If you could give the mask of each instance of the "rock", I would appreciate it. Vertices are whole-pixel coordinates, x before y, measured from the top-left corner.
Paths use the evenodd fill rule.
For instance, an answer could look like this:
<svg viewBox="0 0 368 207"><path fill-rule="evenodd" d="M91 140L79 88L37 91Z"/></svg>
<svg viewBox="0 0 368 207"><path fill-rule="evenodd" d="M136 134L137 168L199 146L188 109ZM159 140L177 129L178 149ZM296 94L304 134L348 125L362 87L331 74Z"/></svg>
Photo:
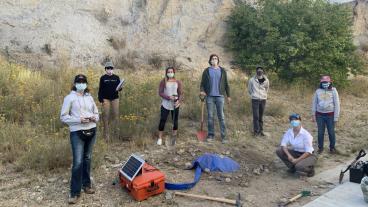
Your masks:
<svg viewBox="0 0 368 207"><path fill-rule="evenodd" d="M185 150L183 149L179 149L177 152L178 155L181 155L185 153Z"/></svg>
<svg viewBox="0 0 368 207"><path fill-rule="evenodd" d="M192 164L190 162L186 162L185 164L185 168L188 169L192 167Z"/></svg>
<svg viewBox="0 0 368 207"><path fill-rule="evenodd" d="M56 181L58 179L56 178L50 178L46 180L48 181L46 182L52 183Z"/></svg>
<svg viewBox="0 0 368 207"><path fill-rule="evenodd" d="M178 157L177 157L173 158L174 163L175 162L178 162L180 158Z"/></svg>
<svg viewBox="0 0 368 207"><path fill-rule="evenodd" d="M36 200L37 202L41 202L43 199L43 197L41 196L37 197Z"/></svg>
<svg viewBox="0 0 368 207"><path fill-rule="evenodd" d="M210 169L209 168L205 168L204 171L204 172L209 173L210 173Z"/></svg>
<svg viewBox="0 0 368 207"><path fill-rule="evenodd" d="M196 153L192 152L190 153L192 157L195 157L196 155Z"/></svg>
<svg viewBox="0 0 368 207"><path fill-rule="evenodd" d="M269 169L267 168L265 168L264 172L268 174L269 173Z"/></svg>
<svg viewBox="0 0 368 207"><path fill-rule="evenodd" d="M61 181L65 184L69 183L68 182L68 180L67 179L63 179L63 181Z"/></svg>
<svg viewBox="0 0 368 207"><path fill-rule="evenodd" d="M228 183L232 181L231 180L230 178L226 178L225 181L226 182Z"/></svg>
<svg viewBox="0 0 368 207"><path fill-rule="evenodd" d="M173 192L169 191L166 191L165 195L165 199L168 200L172 200L174 195Z"/></svg>
<svg viewBox="0 0 368 207"><path fill-rule="evenodd" d="M230 151L226 151L225 154L226 155L230 155L231 154Z"/></svg>
<svg viewBox="0 0 368 207"><path fill-rule="evenodd" d="M259 168L255 168L254 170L253 168L253 174L258 175L262 174L261 173L261 170Z"/></svg>
<svg viewBox="0 0 368 207"><path fill-rule="evenodd" d="M288 202L288 198L281 198L280 201L280 203L284 203Z"/></svg>

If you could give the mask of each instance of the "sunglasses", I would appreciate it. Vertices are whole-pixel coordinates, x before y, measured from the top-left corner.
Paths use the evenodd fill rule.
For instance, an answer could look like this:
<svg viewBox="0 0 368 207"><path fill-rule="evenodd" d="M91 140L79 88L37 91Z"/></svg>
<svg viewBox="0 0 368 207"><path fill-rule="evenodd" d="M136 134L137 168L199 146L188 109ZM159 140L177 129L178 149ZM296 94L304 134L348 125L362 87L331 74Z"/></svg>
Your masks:
<svg viewBox="0 0 368 207"><path fill-rule="evenodd" d="M76 83L87 83L87 81L85 80L77 80Z"/></svg>
<svg viewBox="0 0 368 207"><path fill-rule="evenodd" d="M113 70L115 68L111 67L105 67L105 69Z"/></svg>

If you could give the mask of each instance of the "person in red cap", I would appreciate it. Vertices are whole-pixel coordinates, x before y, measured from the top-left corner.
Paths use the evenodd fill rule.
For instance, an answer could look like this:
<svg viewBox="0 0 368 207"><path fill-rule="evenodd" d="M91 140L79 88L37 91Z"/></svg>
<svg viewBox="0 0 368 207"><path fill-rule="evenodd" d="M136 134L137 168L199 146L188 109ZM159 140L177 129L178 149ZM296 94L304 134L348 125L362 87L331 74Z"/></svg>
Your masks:
<svg viewBox="0 0 368 207"><path fill-rule="evenodd" d="M159 96L162 98L161 109L159 127L158 126L159 133L159 137L157 141L157 145L162 145L163 141L162 139L163 137L164 129L167 118L170 113L173 119L173 137L177 136L178 125L179 107L183 99L183 91L181 82L175 78L175 70L172 66L165 69L165 76L162 80L159 85ZM168 143L167 139L165 144L168 146L176 144L174 143Z"/></svg>
<svg viewBox="0 0 368 207"><path fill-rule="evenodd" d="M335 136L335 123L338 121L340 113L340 102L338 93L335 87L332 86L332 81L330 76L326 75L321 77L320 82L319 88L315 91L313 99L312 108L312 118L313 122L317 122L318 132L318 153L322 153L324 148L324 138L325 128L327 127L329 138L330 143L329 148L331 153L335 154L337 152L335 146L336 139Z"/></svg>

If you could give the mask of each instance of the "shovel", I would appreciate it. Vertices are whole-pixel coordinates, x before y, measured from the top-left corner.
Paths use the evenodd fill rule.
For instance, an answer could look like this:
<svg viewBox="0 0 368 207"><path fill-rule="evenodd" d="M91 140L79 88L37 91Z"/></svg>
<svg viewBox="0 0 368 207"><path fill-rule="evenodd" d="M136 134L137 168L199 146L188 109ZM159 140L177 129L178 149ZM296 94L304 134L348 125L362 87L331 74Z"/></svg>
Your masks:
<svg viewBox="0 0 368 207"><path fill-rule="evenodd" d="M206 139L207 133L207 132L203 130L204 116L204 104L205 96L201 96L200 94L199 98L200 96L201 104L201 122L200 131L197 132L197 139L200 141L204 141Z"/></svg>
<svg viewBox="0 0 368 207"><path fill-rule="evenodd" d="M341 185L344 175L344 173L348 171L358 160L366 155L366 152L362 149L361 149L358 155L355 159L345 170L341 170L339 178L339 182Z"/></svg>

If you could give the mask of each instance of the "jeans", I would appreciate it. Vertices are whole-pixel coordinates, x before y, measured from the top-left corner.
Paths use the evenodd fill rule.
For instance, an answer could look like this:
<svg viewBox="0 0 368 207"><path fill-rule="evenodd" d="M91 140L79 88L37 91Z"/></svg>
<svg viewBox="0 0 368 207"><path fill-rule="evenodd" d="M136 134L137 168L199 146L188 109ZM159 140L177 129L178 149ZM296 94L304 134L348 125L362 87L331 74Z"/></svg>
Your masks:
<svg viewBox="0 0 368 207"><path fill-rule="evenodd" d="M167 118L170 112L171 112L171 116L173 120L174 118L173 130L177 130L178 128L178 124L179 108L175 108L175 110L168 110L161 106L161 112L160 116L159 131L164 131L165 124L167 120ZM176 115L175 116L175 117L172 116Z"/></svg>
<svg viewBox="0 0 368 207"><path fill-rule="evenodd" d="M252 99L252 103L253 121L253 129L254 133L258 134L262 132L263 132L263 116L265 108L266 102L266 100L264 100Z"/></svg>
<svg viewBox="0 0 368 207"><path fill-rule="evenodd" d="M327 131L328 131L330 146L329 144L330 149L334 149L335 147L335 128L334 117L333 115L323 114L316 114L316 118L318 129L318 145L319 149L323 149L324 141L324 136L326 125L327 127Z"/></svg>
<svg viewBox="0 0 368 207"><path fill-rule="evenodd" d="M93 146L96 140L96 132L93 137L87 137L80 132L82 131L76 131L74 132L70 132L70 140L72 149L73 157L73 164L71 174L72 174L71 178L70 193L71 197L78 196L80 195L81 189L83 187L91 187L90 173L92 152Z"/></svg>
<svg viewBox="0 0 368 207"><path fill-rule="evenodd" d="M218 118L220 126L221 136L222 140L226 139L226 130L224 112L224 102L225 98L222 96L216 97L218 96L207 96L206 101L208 116L208 137L213 138L214 136L214 111L216 107L216 109Z"/></svg>

